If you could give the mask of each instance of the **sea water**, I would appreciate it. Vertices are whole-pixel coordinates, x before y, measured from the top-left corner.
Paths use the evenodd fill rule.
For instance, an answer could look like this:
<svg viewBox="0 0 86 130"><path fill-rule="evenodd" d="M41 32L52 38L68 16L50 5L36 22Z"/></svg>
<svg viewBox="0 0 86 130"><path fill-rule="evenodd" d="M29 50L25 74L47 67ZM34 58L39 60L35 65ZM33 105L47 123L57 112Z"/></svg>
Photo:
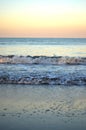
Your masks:
<svg viewBox="0 0 86 130"><path fill-rule="evenodd" d="M78 39L80 38L67 38L63 39L59 38L1 38L0 41L0 83L6 83L25 84L54 84L63 85L86 85L86 39L84 38Z"/></svg>
<svg viewBox="0 0 86 130"><path fill-rule="evenodd" d="M0 55L23 55L38 56L42 55L43 56L81 56L85 57L86 55L86 38L0 38Z"/></svg>

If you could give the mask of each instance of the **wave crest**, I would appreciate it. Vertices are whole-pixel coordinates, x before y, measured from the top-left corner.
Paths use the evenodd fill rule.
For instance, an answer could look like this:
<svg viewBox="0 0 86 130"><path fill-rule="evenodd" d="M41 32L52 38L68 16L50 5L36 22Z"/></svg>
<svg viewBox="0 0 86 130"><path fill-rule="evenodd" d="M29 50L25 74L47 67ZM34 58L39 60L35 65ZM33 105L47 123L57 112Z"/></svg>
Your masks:
<svg viewBox="0 0 86 130"><path fill-rule="evenodd" d="M0 59L0 63L3 64L1 63L5 64L9 63L10 64L56 64L54 65L63 64L68 64L72 65L73 64L78 64L76 65L81 64L85 64L86 66L86 57L70 57L66 56L64 57L60 56L56 57L56 56L51 57L45 56L17 56L15 55L3 56L1 54Z"/></svg>

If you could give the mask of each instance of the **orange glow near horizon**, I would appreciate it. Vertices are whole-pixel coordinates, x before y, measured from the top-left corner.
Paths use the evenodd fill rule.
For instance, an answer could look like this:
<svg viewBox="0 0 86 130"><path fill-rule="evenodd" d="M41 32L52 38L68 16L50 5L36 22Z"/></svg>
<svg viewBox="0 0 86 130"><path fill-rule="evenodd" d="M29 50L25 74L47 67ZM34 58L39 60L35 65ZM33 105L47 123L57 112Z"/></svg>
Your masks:
<svg viewBox="0 0 86 130"><path fill-rule="evenodd" d="M0 37L75 37L85 38L86 36L86 9L74 7L69 6L63 4L63 5L57 3L57 5L49 5L33 4L34 2L34 0L33 1L29 7L29 4L31 3L28 3L23 6L22 0L21 1L19 8L18 10L18 4L17 7L13 5L13 10L12 7L5 12L3 10L0 14ZM11 0L7 0L9 1ZM65 1L67 0L63 0Z"/></svg>

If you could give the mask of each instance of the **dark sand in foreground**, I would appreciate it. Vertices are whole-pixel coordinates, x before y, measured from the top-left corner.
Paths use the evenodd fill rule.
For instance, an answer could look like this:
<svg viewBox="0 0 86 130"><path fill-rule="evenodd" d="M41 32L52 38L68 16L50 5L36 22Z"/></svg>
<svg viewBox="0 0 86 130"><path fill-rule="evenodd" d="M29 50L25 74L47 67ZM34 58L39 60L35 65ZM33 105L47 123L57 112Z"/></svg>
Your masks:
<svg viewBox="0 0 86 130"><path fill-rule="evenodd" d="M12 85L0 84L0 130L47 130L86 130L86 87L79 87L75 86L69 87L58 86L42 85L37 86L35 85Z"/></svg>

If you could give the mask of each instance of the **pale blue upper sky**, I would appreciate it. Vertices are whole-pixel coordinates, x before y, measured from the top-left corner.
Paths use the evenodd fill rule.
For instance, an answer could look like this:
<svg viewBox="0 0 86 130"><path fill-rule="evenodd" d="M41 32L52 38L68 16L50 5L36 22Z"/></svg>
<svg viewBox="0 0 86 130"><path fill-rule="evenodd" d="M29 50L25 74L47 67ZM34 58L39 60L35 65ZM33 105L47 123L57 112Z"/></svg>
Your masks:
<svg viewBox="0 0 86 130"><path fill-rule="evenodd" d="M26 5L30 6L35 5L43 6L41 5L52 6L57 6L55 5L61 6L62 5L63 6L76 7L76 10L78 8L83 10L86 11L86 0L0 0L0 11L1 9L0 13L3 9L3 12L6 11L16 10L16 6L17 7L21 9L21 7L25 7Z"/></svg>

